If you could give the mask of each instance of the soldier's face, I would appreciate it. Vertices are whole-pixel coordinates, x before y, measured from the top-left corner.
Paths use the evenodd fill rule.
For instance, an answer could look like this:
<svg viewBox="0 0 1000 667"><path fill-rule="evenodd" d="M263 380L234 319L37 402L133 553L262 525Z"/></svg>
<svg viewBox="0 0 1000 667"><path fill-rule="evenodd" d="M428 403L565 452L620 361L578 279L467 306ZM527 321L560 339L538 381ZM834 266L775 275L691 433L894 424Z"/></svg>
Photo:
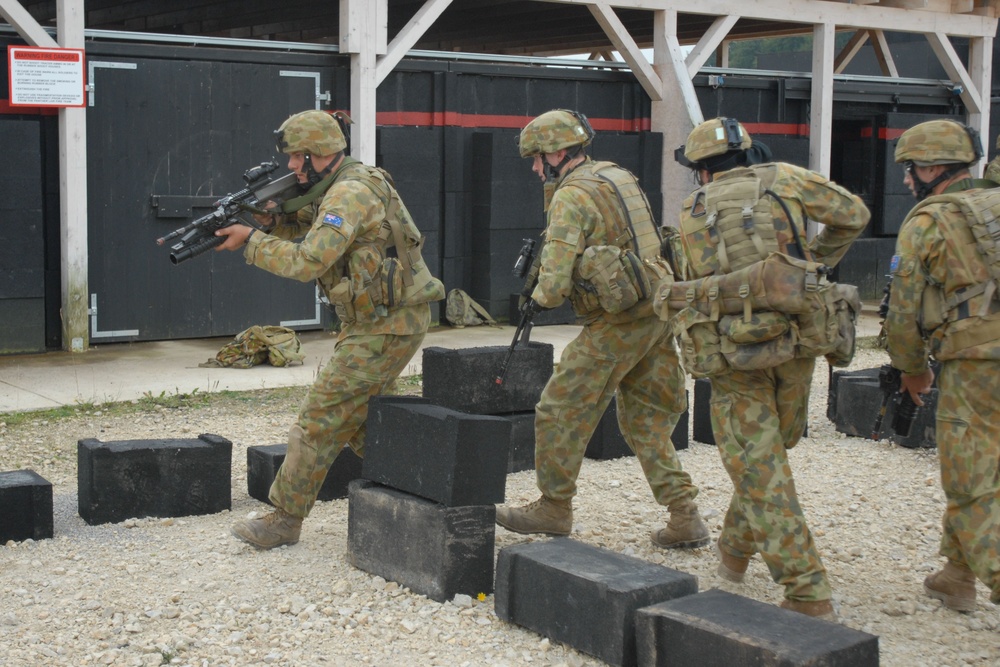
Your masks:
<svg viewBox="0 0 1000 667"><path fill-rule="evenodd" d="M289 155L287 166L290 171L294 172L299 183L308 183L308 176L305 171L306 167L306 153L302 152L294 152ZM330 164L336 156L323 156L311 155L310 160L315 171L320 172Z"/></svg>
<svg viewBox="0 0 1000 667"><path fill-rule="evenodd" d="M540 179L543 182L547 180L546 165L553 167L559 165L562 159L565 154L565 150L561 150L557 153L536 154L533 159L532 170Z"/></svg>

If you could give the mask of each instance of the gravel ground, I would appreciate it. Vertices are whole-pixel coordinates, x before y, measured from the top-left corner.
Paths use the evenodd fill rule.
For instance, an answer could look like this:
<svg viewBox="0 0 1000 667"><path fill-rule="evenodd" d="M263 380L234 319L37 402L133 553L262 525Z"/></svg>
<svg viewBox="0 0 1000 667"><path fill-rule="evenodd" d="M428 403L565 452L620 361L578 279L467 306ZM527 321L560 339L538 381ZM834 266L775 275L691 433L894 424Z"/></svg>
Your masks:
<svg viewBox="0 0 1000 667"><path fill-rule="evenodd" d="M346 563L347 500L319 503L305 524L299 545L259 553L228 534L233 521L268 508L246 495L246 446L283 442L305 389L231 395L163 397L130 405L83 406L69 415L0 415L0 470L33 469L54 484L55 539L0 545L0 667L28 665L447 665L451 666L600 665L599 661L496 618L491 594L483 600L462 596L442 605ZM839 434L825 417L827 373L823 363L816 372L809 422L810 436L790 453L800 498L831 577L840 623L880 636L881 664L891 667L989 665L1000 663L1000 615L979 583L979 608L971 614L956 614L922 594L921 579L941 563L937 553L943 500L934 450L914 450ZM106 441L194 436L207 431L233 440L233 503L231 512L173 519L135 519L112 525L88 526L77 514L75 442L86 437ZM718 578L712 547L679 552L658 550L649 542L649 532L666 519L666 511L654 504L636 461L630 458L604 462L585 460L580 477L573 538L697 575L701 591L716 587L778 605L782 593L756 558L742 586ZM714 447L694 442L679 457L702 491L698 503L714 537L718 536L732 488ZM508 476L507 502L519 503L537 498L532 471ZM869 368L884 362L883 352L861 350L852 368ZM531 539L497 529L497 549Z"/></svg>

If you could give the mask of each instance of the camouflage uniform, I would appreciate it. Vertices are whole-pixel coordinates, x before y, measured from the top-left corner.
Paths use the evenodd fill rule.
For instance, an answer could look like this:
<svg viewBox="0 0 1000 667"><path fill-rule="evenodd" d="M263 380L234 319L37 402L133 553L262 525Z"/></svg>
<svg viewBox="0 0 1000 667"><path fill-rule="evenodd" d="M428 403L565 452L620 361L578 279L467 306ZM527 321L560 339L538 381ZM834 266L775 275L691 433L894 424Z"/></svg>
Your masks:
<svg viewBox="0 0 1000 667"><path fill-rule="evenodd" d="M931 293L937 285L945 298L990 279L989 271L977 251L970 230L952 205L932 201L917 206L901 227L892 264L892 285L888 314L885 321L888 349L894 367L911 376L928 371L928 354L933 354L940 363L936 420L936 439L940 462L942 485L947 499L940 552L951 563L968 568L992 590L991 601L1000 604L1000 412L996 398L1000 393L1000 303L994 298L981 317L982 295L972 297L942 326L925 327L924 303L933 302ZM963 338L974 341L973 345L955 344Z"/></svg>
<svg viewBox="0 0 1000 667"><path fill-rule="evenodd" d="M784 586L787 600L810 602L830 599L829 582L797 498L787 454L804 432L815 359L802 357L762 371L732 371L712 377L711 419L721 458L734 484L734 492L724 522L718 548L729 556L745 560L759 551L775 582ZM868 222L869 212L860 199L819 174L784 162L754 168L777 170L770 189L786 203L795 219L800 242L811 251L814 260L835 267ZM779 246L785 248L794 244L793 232L779 204L772 199L771 210ZM804 236L806 217L826 225L810 244ZM684 247L689 265L705 263L704 248ZM686 199L681 214L682 228L699 198L700 189ZM742 149L750 144L744 139Z"/></svg>
<svg viewBox="0 0 1000 667"><path fill-rule="evenodd" d="M551 200L537 286L531 297L543 308L556 308L570 297L578 314L586 319L580 335L567 346L536 407L535 427L537 484L544 496L558 500L569 500L577 493L576 481L589 440L616 391L619 426L630 448L635 452L658 504L667 505L694 498L698 491L682 468L670 438L681 414L687 409L684 380L668 326L653 315L648 299L626 311L614 315L582 306L577 284L579 257L586 247L609 244L605 223L590 191L573 185L575 179L587 173L594 163L589 158L559 178ZM635 229L637 236L651 230Z"/></svg>
<svg viewBox="0 0 1000 667"><path fill-rule="evenodd" d="M992 181L995 183L1000 184L1000 155L999 155L989 162L984 172L984 178ZM998 136L996 143L997 150L1000 150L1000 136Z"/></svg>
<svg viewBox="0 0 1000 667"><path fill-rule="evenodd" d="M405 368L422 343L432 317L427 301L443 298L443 285L431 277L424 297L409 300L412 305L393 306L369 320L349 321L338 308L342 324L333 355L319 374L300 411L296 425L290 431L287 455L270 489L269 498L274 505L293 517L304 518L310 513L330 466L343 446L348 445L360 456L364 456L365 426L369 398L384 391ZM245 252L247 262L277 275L306 282L317 280L326 293L349 275L352 259L382 245L377 238L387 216L388 198L379 197L369 183L375 182L394 194L393 187L371 168L345 157L322 199L306 206L276 225L268 234L255 233L250 237ZM410 217L403 207L402 215Z"/></svg>

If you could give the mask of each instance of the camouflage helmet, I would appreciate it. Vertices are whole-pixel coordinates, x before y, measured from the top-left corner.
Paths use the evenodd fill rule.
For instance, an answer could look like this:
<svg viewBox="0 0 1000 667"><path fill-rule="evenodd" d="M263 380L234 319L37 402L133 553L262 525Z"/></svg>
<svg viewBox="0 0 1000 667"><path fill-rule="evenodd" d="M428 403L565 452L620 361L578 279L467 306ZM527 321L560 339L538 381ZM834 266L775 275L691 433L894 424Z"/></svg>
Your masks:
<svg viewBox="0 0 1000 667"><path fill-rule="evenodd" d="M327 156L334 155L344 150L347 145L344 134L337 120L329 113L318 110L308 110L290 116L275 132L276 145L279 151L286 153L302 152L318 156Z"/></svg>
<svg viewBox="0 0 1000 667"><path fill-rule="evenodd" d="M587 118L582 114L573 110L555 109L540 115L527 124L520 133L519 142L520 157L527 157L545 153L555 153L561 149L577 146L587 146L593 141L594 133Z"/></svg>
<svg viewBox="0 0 1000 667"><path fill-rule="evenodd" d="M752 140L749 134L742 125L734 119L720 117L703 122L691 131L683 148L684 157L691 163L698 163L710 157L721 155L733 150L745 150L751 147Z"/></svg>
<svg viewBox="0 0 1000 667"><path fill-rule="evenodd" d="M894 158L896 163L912 162L919 166L928 166L959 163L968 164L975 162L982 156L982 150L978 135L974 130L952 120L933 120L918 124L907 130L901 135L896 146Z"/></svg>

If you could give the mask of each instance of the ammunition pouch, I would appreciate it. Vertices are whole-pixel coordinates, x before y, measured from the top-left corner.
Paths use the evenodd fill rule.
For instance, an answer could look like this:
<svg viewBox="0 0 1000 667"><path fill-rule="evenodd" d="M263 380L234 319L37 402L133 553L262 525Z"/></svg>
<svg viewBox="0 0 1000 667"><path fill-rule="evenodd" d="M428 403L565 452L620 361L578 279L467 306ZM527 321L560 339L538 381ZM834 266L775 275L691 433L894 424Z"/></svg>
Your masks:
<svg viewBox="0 0 1000 667"><path fill-rule="evenodd" d="M577 268L581 281L576 284L582 291L595 297L601 309L611 314L617 314L634 306L652 295L652 285L646 273L644 262L631 251L608 245L598 245L586 248L582 255Z"/></svg>
<svg viewBox="0 0 1000 667"><path fill-rule="evenodd" d="M754 370L773 367L791 359L825 356L833 366L847 366L853 357L855 345L855 322L861 306L856 286L827 282L825 266L775 253L766 258L731 274L663 285L658 290L655 307L658 317L673 322L674 331L681 345L682 359L687 371L695 377L705 377L728 370ZM718 331L708 332L708 326L715 326Z"/></svg>

